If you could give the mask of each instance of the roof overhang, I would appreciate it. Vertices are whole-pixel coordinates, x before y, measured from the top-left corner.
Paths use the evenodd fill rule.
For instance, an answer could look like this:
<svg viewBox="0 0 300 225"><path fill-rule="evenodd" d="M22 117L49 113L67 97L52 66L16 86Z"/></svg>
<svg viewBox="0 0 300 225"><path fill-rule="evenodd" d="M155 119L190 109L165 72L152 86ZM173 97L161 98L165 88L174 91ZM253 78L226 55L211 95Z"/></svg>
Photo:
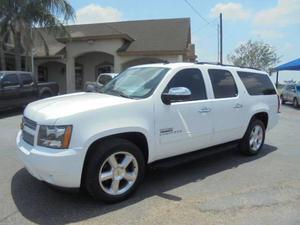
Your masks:
<svg viewBox="0 0 300 225"><path fill-rule="evenodd" d="M47 56L34 56L34 59L64 59L64 56L62 55L51 55Z"/></svg>
<svg viewBox="0 0 300 225"><path fill-rule="evenodd" d="M81 41L98 40L115 39L123 39L131 42L135 40L128 35L126 34L114 34L112 35L107 35L89 36L72 37L57 37L56 40L60 42L65 43L72 41Z"/></svg>
<svg viewBox="0 0 300 225"><path fill-rule="evenodd" d="M183 55L187 53L187 51L185 50L173 50L169 51L167 50L163 50L161 51L120 51L117 53L121 56L145 56L162 55Z"/></svg>

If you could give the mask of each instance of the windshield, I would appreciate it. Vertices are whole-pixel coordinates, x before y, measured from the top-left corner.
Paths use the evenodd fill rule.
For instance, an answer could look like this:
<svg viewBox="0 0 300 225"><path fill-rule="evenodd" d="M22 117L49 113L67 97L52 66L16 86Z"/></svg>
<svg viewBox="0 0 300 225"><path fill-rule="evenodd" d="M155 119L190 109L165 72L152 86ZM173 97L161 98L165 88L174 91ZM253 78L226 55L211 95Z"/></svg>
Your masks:
<svg viewBox="0 0 300 225"><path fill-rule="evenodd" d="M128 69L123 72L118 76L103 87L100 91L102 93L130 98L145 98L151 95L154 91L169 69L160 67L142 67L138 68L132 68Z"/></svg>

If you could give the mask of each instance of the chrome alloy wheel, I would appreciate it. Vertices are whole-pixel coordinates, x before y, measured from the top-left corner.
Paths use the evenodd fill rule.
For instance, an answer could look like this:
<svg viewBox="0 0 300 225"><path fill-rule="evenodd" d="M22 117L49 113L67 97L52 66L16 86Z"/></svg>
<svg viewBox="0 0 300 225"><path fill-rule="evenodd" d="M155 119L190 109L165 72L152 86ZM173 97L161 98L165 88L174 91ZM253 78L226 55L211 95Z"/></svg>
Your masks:
<svg viewBox="0 0 300 225"><path fill-rule="evenodd" d="M111 155L105 160L100 169L99 178L99 183L101 187L107 194L114 195L119 195L124 193L130 189L134 184L137 178L138 174L138 164L136 158L131 154L127 152L118 152Z"/></svg>
<svg viewBox="0 0 300 225"><path fill-rule="evenodd" d="M249 142L251 150L255 151L259 150L260 146L261 147L263 140L263 128L261 126L257 125L255 125L251 132Z"/></svg>

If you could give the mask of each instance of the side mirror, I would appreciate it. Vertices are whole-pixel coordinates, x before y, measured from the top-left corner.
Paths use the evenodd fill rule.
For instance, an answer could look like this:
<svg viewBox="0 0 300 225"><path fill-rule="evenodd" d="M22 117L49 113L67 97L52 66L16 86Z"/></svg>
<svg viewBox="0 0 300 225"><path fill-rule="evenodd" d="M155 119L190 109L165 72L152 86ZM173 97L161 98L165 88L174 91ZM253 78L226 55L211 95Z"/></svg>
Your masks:
<svg viewBox="0 0 300 225"><path fill-rule="evenodd" d="M188 88L182 87L174 87L170 89L169 89L168 93L163 93L161 97L162 100L164 104L169 105L173 102L185 101L190 99L191 97L191 92Z"/></svg>

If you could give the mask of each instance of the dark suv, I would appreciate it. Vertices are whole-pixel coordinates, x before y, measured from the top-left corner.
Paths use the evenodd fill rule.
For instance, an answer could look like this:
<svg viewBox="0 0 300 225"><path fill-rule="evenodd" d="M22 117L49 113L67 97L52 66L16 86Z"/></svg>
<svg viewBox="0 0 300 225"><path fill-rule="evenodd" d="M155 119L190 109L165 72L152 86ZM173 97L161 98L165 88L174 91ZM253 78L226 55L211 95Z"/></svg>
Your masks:
<svg viewBox="0 0 300 225"><path fill-rule="evenodd" d="M53 96L58 94L59 88L57 82L37 83L30 72L18 71L0 71L0 110L4 110L10 108L18 107L27 105L29 103L39 99Z"/></svg>

